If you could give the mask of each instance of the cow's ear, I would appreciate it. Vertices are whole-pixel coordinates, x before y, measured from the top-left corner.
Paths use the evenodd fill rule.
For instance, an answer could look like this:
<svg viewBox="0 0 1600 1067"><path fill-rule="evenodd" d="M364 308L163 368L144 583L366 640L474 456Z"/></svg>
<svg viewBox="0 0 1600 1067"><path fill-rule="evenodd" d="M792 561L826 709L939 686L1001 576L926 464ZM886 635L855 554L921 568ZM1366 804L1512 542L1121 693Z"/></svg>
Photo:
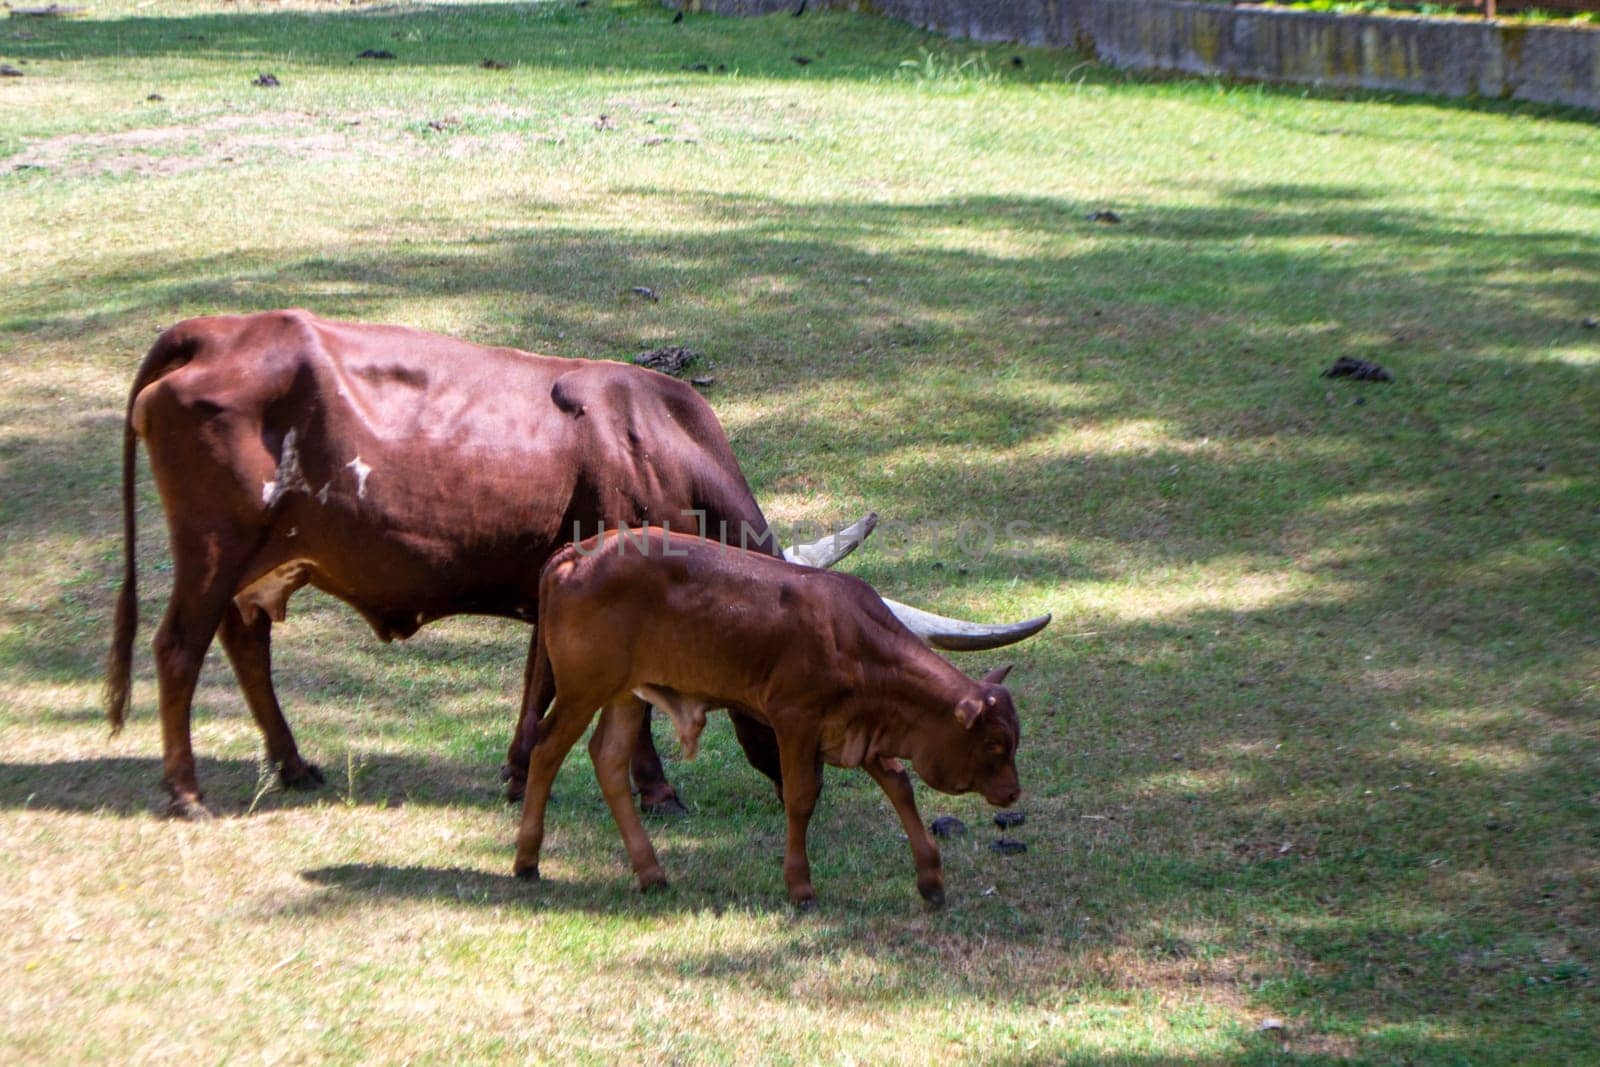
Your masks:
<svg viewBox="0 0 1600 1067"><path fill-rule="evenodd" d="M970 730L982 714L984 710L984 702L975 695L961 699L956 708L956 717L963 727Z"/></svg>
<svg viewBox="0 0 1600 1067"><path fill-rule="evenodd" d="M1007 664L994 669L986 673L981 680L985 684L1000 685L1012 669L1013 664Z"/></svg>

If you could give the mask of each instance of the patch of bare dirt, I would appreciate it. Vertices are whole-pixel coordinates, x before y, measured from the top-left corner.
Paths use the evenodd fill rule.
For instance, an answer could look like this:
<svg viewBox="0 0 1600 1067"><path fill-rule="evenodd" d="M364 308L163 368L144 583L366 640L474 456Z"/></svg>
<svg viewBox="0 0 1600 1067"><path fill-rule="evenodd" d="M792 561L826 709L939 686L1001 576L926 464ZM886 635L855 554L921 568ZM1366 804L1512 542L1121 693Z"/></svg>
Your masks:
<svg viewBox="0 0 1600 1067"><path fill-rule="evenodd" d="M111 133L68 134L35 141L7 161L11 168L40 168L68 177L135 174L143 176L172 175L231 163L262 162L286 157L311 161L356 158L396 147L355 125L338 128L326 119L302 114L225 115L192 125L149 128Z"/></svg>
<svg viewBox="0 0 1600 1067"><path fill-rule="evenodd" d="M225 115L190 124L107 133L69 134L29 142L23 150L0 163L0 169L41 169L65 177L88 177L106 175L168 176L221 166L290 160L314 163L427 156L441 150L400 125L413 117L390 110L356 114L266 113ZM445 149L447 156L458 157L515 150L526 140L510 133L479 137L457 136Z"/></svg>

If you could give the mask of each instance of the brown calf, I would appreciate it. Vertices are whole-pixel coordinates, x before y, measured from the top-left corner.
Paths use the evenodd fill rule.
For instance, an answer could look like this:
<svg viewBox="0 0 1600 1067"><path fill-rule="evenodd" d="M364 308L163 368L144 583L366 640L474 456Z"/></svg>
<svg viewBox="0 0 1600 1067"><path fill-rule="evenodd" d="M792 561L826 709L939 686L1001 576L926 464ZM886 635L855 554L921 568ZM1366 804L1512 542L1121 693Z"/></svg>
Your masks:
<svg viewBox="0 0 1600 1067"><path fill-rule="evenodd" d="M604 795L618 825L642 891L666 883L663 871L629 797L628 757L648 704L670 712L686 754L693 756L707 711L725 707L769 726L776 736L788 830L784 872L790 899L803 907L815 903L804 838L821 787L820 763L863 768L888 795L910 839L921 895L936 907L944 901L939 852L916 811L911 783L899 760L908 758L924 781L945 793L979 792L997 807L1013 804L1020 792L1014 761L1020 730L1010 694L1000 683L1008 667L974 681L921 643L889 610L866 583L847 575L806 568L698 538L653 528L616 531L570 546L554 554L541 576L534 688L554 686L554 704L536 729L514 866L518 877L537 878L547 802L555 773L598 709L604 709L588 748Z"/></svg>

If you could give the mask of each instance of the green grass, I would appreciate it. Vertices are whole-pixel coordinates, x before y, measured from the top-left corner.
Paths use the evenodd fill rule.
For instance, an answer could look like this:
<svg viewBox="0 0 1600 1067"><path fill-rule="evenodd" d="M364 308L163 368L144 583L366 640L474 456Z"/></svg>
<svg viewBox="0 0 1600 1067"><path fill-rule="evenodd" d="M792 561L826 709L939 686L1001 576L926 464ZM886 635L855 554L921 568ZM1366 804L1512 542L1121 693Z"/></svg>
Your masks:
<svg viewBox="0 0 1600 1067"><path fill-rule="evenodd" d="M0 1056L9 1062L647 1060L698 1062L1582 1062L1600 1028L1600 388L1600 244L1600 153L1592 119L1564 110L1130 78L1058 52L968 46L846 14L682 22L650 3L307 6L116 1L78 20L0 22L0 57L26 73L0 81L0 951ZM158 327L190 315L286 306L425 327L556 354L618 359L666 341L704 350L718 382L708 392L769 515L791 528L880 512L893 524L847 566L898 598L991 620L1054 610L1057 624L1015 653L1028 854L995 858L982 802L921 792L923 815L959 814L976 832L945 849L948 909L924 912L892 813L864 776L831 772L812 837L821 913L797 919L782 905L782 814L717 718L698 761L668 763L693 817L651 826L674 889L639 899L583 755L562 772L541 885L509 878L514 815L496 799L527 635L511 623L454 619L385 647L338 603L302 594L275 640L277 683L305 751L329 773L322 793L258 796L257 735L219 652L195 701L202 784L224 819L194 827L159 820L159 741L148 647L170 572L158 501L140 476L142 618L134 721L109 743L96 699L120 552L116 460L127 381ZM1024 523L979 559L928 533L961 522ZM1340 354L1376 359L1398 380L1371 386L1317 377Z"/></svg>

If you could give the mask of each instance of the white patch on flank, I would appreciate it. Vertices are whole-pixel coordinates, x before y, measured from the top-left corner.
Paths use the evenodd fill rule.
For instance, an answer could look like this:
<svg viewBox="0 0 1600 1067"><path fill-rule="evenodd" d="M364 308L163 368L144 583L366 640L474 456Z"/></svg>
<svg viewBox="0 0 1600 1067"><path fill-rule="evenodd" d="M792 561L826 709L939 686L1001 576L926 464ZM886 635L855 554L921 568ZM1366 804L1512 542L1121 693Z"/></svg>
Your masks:
<svg viewBox="0 0 1600 1067"><path fill-rule="evenodd" d="M316 494L316 500L321 504L326 505L329 491L332 483L326 483Z"/></svg>
<svg viewBox="0 0 1600 1067"><path fill-rule="evenodd" d="M369 465L365 464L358 455L346 466L354 472L357 479L358 498L364 498L366 490L367 479L372 469Z"/></svg>
<svg viewBox="0 0 1600 1067"><path fill-rule="evenodd" d="M296 445L296 432L292 429L285 434L281 447L276 479L263 484L263 504L269 507L276 503L286 493L297 490L309 492L309 486L304 478Z"/></svg>

